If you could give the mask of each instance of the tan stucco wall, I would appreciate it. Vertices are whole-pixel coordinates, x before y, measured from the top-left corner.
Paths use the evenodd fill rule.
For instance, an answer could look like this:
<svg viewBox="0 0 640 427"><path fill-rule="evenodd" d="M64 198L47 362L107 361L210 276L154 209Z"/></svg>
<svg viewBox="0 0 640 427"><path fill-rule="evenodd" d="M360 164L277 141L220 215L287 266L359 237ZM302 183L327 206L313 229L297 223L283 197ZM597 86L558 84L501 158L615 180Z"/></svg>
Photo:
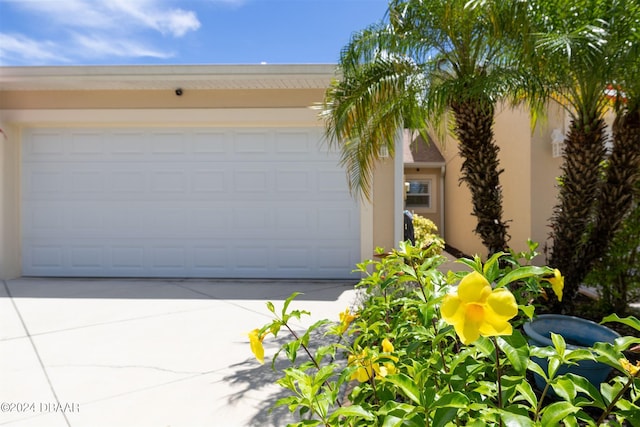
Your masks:
<svg viewBox="0 0 640 427"><path fill-rule="evenodd" d="M532 136L531 148L532 174L531 210L532 220L531 238L540 244L538 251L542 254L536 261L539 265L545 261L544 251L552 246L550 235L551 230L549 226L554 207L558 203L557 196L557 179L561 174L562 157L552 158L551 132L556 128L563 130L564 126L564 110L558 103L552 103L548 108L546 117L537 124Z"/></svg>
<svg viewBox="0 0 640 427"><path fill-rule="evenodd" d="M475 218L471 214L471 196L467 187L459 182L460 170L462 162L458 152L457 141L448 135L445 143L441 145L441 152L446 162L445 185L445 205L444 209L445 225L444 240L450 245L468 254L483 253L484 248L480 240L473 231L475 227Z"/></svg>
<svg viewBox="0 0 640 427"><path fill-rule="evenodd" d="M530 115L527 109L502 107L497 110L494 129L496 142L500 148L499 157L501 167L504 171L500 178L503 191L503 220L509 221L510 247L517 251L525 250L528 237L540 243L540 253L547 241L549 232L548 224L556 199L555 179L559 174L560 159L552 159L551 152L550 135L553 127L561 127L561 117L557 109L550 108L547 119L538 121L535 131L531 129ZM475 232L476 218L471 215L471 195L465 184L459 184L460 169L462 161L458 154L457 143L453 137L448 136L446 145L442 151L447 163L445 182L445 240L452 246L470 255L477 254L486 256L487 252ZM539 264L544 262L543 256L536 260Z"/></svg>
<svg viewBox="0 0 640 427"><path fill-rule="evenodd" d="M0 134L0 279L6 279L20 276L20 248L19 217L19 132L16 127L0 121L0 127L5 135Z"/></svg>
<svg viewBox="0 0 640 427"><path fill-rule="evenodd" d="M380 247L389 250L397 246L397 242L394 241L394 223L395 219L394 210L394 160L389 158L376 163L373 184L373 217L374 221L373 226L373 249Z"/></svg>
<svg viewBox="0 0 640 427"><path fill-rule="evenodd" d="M177 96L173 90L123 90L27 91L0 91L0 109L101 109L124 108L148 108L152 109L163 108L267 108L308 107L323 100L325 90L319 89L298 89L294 90L260 89L216 90L185 90L181 96Z"/></svg>
<svg viewBox="0 0 640 427"><path fill-rule="evenodd" d="M503 189L503 220L507 221L509 228L508 232L511 238L508 243L513 250L520 251L527 249L527 239L531 238L532 226L532 191L534 190L532 180L531 135L530 115L528 109L504 107L497 112L494 126L495 138L500 148L499 156L501 168L505 170L499 179Z"/></svg>

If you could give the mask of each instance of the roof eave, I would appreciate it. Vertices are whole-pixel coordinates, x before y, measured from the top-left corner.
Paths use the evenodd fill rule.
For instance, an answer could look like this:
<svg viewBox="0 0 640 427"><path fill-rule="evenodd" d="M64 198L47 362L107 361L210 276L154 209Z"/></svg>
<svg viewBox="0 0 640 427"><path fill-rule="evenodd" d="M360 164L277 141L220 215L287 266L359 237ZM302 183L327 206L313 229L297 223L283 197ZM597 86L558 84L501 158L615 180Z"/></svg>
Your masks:
<svg viewBox="0 0 640 427"><path fill-rule="evenodd" d="M56 66L34 67L0 67L0 90L124 90L167 89L178 86L193 89L240 89L322 89L327 87L337 71L335 64L243 64L239 65L141 65L119 66Z"/></svg>

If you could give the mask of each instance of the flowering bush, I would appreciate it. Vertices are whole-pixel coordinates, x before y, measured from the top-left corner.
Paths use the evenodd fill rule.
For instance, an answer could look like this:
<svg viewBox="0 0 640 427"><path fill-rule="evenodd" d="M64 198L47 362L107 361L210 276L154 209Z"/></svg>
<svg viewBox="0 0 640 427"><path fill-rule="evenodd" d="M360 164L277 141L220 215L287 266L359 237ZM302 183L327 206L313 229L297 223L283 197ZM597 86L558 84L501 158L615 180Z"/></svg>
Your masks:
<svg viewBox="0 0 640 427"><path fill-rule="evenodd" d="M438 234L438 228L432 220L415 213L413 213L412 223L414 227L415 241L415 246L424 248L431 247L432 251L432 254L440 254L444 248L444 241Z"/></svg>
<svg viewBox="0 0 640 427"><path fill-rule="evenodd" d="M363 277L359 284L366 294L364 302L355 314L345 309L338 322L318 321L303 334L298 334L290 327L290 320L309 313L289 308L297 293L287 299L278 315L272 302L266 305L274 315L274 320L249 334L252 349L258 360L264 360L262 342L268 334L277 335L283 327L293 336L273 358L284 352L292 364L277 382L291 393L276 403L301 416L296 426L385 426L510 425L514 426L599 425L640 425L640 364L629 361L624 352L640 342L640 338L624 337L611 344L599 343L590 349L569 349L561 336L552 334L553 347L541 348L530 346L520 330L522 323L533 316L535 308L530 304L548 291L561 295L563 279L558 270L528 265L528 254L497 254L483 264L479 258L458 260L468 266L471 271L443 274L436 269L444 259L418 247L403 244L379 262L368 261L357 266ZM617 375L598 388L575 374L558 375L558 367L585 359L598 360L616 369ZM640 321L632 317L621 319L614 315L603 320L621 322L640 331ZM331 342L318 345L309 341L313 331L323 330ZM540 375L546 383L544 390L536 390L531 379L533 374ZM547 359L548 369L535 362L536 358ZM307 354L302 362L297 356L300 350Z"/></svg>

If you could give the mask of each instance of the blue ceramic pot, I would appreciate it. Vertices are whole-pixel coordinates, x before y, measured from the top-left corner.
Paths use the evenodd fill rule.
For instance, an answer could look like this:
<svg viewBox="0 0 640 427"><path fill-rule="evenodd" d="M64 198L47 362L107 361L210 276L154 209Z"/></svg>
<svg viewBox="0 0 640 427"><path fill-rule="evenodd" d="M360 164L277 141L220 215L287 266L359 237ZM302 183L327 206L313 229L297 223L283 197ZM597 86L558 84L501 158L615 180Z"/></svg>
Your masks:
<svg viewBox="0 0 640 427"><path fill-rule="evenodd" d="M562 336L567 344L567 349L575 349L583 347L590 347L597 342L604 342L613 343L616 338L621 337L618 333L605 326L599 324L592 321L572 316L550 314L538 316L531 321L524 324L524 331L528 338L529 344L539 347L553 346L551 339L551 332ZM571 366L564 365L558 369L558 375L572 373L585 377L597 388L606 380L612 369L608 365L593 361L587 360ZM547 372L547 359L531 358ZM536 374L535 381L538 388L543 389L545 385L545 380Z"/></svg>

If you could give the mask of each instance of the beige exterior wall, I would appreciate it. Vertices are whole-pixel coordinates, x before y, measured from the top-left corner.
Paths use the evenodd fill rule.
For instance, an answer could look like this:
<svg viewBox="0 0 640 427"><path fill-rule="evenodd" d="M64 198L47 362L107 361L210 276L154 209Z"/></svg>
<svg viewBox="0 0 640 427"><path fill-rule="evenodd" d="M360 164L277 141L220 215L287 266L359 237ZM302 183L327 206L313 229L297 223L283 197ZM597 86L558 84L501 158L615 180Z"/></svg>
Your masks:
<svg viewBox="0 0 640 427"><path fill-rule="evenodd" d="M185 89L180 97L172 90L92 90L58 91L54 90L44 91L0 91L0 110L49 109L108 109L133 108L137 109L198 108L278 108L309 107L324 99L324 89L248 89L226 90L191 90Z"/></svg>
<svg viewBox="0 0 640 427"><path fill-rule="evenodd" d="M396 218L394 210L394 161L391 157L379 162L375 167L373 186L373 246L372 251L367 257L373 256L376 247L381 247L388 251L397 246L394 236L394 226Z"/></svg>
<svg viewBox="0 0 640 427"><path fill-rule="evenodd" d="M555 187L561 160L552 158L550 136L553 128L560 127L563 119L558 106L549 108L548 117L537 124L535 131L531 130L530 116L527 109L502 107L497 110L494 129L496 142L500 148L499 157L501 168L505 170L499 179L503 188L503 219L509 221L510 247L519 252L527 248L526 242L529 238L540 243L539 253L548 242L549 229L548 225L556 200L557 191ZM442 151L447 163L445 182L445 239L448 244L470 255L479 254L486 257L487 252L478 236L474 233L476 218L471 215L471 195L466 185L459 183L460 169L462 162L458 152L456 139L448 135L445 147ZM544 262L543 256L536 260L539 264Z"/></svg>
<svg viewBox="0 0 640 427"><path fill-rule="evenodd" d="M0 134L0 279L16 277L20 274L20 260L21 246L19 228L19 176L20 146L19 142L20 138L19 130L14 126L4 123L0 119L0 127L5 135Z"/></svg>
<svg viewBox="0 0 640 427"><path fill-rule="evenodd" d="M531 238L540 244L538 251L542 254L536 261L539 265L545 261L544 252L552 246L550 235L551 230L549 226L553 211L558 201L557 179L561 174L562 157L552 158L551 132L556 129L564 130L564 110L558 103L552 103L548 109L546 119L540 121L533 132L531 145L532 177L532 204L531 208L532 222Z"/></svg>
<svg viewBox="0 0 640 427"><path fill-rule="evenodd" d="M458 152L457 141L448 135L445 143L441 145L441 152L446 162L445 185L444 195L445 203L444 211L445 219L445 227L444 238L446 243L468 254L483 253L484 248L480 240L474 232L476 222L471 213L471 196L467 187L459 182L460 170L462 162Z"/></svg>
<svg viewBox="0 0 640 427"><path fill-rule="evenodd" d="M497 112L494 127L495 139L500 148L499 156L501 168L505 170L499 179L503 189L503 219L509 226L508 232L511 238L508 243L515 251L521 251L527 248L527 239L532 238L532 198L533 184L532 180L531 133L530 116L528 110L521 108L515 109L504 107Z"/></svg>

